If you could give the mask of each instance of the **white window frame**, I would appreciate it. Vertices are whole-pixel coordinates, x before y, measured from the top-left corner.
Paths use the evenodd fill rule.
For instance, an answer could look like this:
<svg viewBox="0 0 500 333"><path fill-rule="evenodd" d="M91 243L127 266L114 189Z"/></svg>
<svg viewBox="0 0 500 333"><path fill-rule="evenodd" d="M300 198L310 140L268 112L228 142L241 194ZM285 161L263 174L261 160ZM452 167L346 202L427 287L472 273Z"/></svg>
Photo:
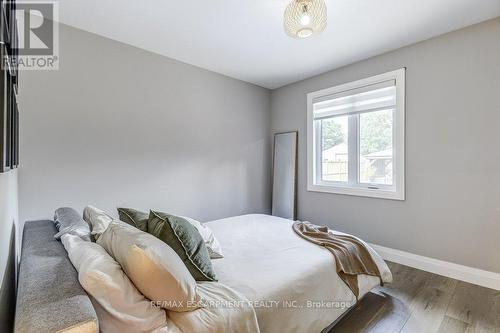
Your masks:
<svg viewBox="0 0 500 333"><path fill-rule="evenodd" d="M387 199L400 200L405 200L405 105L405 67L397 70L329 88L307 94L307 191L321 192ZM395 79L396 93L396 104L393 121L393 185L369 184L362 184L357 181L340 182L326 181L321 181L321 156L318 155L316 142L320 142L320 134L314 123L313 101L331 95L340 93L374 84L385 82ZM358 159L357 145L353 147L349 145L349 159ZM352 172L351 165L360 168L356 160L355 163L350 163L349 170L350 178L353 173L357 179L359 171ZM350 121L349 131L354 130L358 136L357 123L355 129L351 127L354 122Z"/></svg>

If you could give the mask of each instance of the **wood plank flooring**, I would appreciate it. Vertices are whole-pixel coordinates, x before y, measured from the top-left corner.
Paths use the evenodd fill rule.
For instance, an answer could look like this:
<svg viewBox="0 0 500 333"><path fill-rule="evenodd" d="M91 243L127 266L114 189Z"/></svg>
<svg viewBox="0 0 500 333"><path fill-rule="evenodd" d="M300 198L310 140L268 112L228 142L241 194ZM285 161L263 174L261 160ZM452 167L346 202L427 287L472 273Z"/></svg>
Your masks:
<svg viewBox="0 0 500 333"><path fill-rule="evenodd" d="M412 333L500 333L500 291L493 290L433 274L394 263L388 262L390 268L393 273L394 280L392 284L377 288L363 298L357 306L348 313L329 333L391 333L395 332Z"/></svg>

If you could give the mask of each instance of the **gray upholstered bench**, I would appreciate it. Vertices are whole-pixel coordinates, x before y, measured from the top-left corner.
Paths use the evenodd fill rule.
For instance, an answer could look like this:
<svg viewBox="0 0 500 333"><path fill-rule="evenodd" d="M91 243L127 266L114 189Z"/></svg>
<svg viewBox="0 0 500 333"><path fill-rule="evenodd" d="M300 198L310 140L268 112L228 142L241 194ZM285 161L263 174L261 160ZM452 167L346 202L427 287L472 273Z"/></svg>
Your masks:
<svg viewBox="0 0 500 333"><path fill-rule="evenodd" d="M66 251L60 241L55 240L54 236L57 232L53 222L49 220L26 222L24 229L23 241L19 275L15 322L15 332L26 333L75 332L98 332L98 322L96 313L88 296L79 283L77 273L69 259Z"/></svg>

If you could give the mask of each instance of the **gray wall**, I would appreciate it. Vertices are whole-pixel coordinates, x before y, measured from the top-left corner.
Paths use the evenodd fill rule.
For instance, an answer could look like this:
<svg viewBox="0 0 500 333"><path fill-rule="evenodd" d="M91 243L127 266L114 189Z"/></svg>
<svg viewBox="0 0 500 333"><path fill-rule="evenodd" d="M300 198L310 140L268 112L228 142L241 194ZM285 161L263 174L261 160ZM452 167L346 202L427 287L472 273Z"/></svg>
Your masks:
<svg viewBox="0 0 500 333"><path fill-rule="evenodd" d="M116 205L163 209L205 220L250 212L269 212L270 133L299 129L299 218L323 224L361 236L370 242L426 256L493 271L500 272L500 263L494 254L500 253L500 167L500 154L495 146L500 140L500 42L500 18L369 59L274 91L270 96L267 90L65 26L61 26L61 62L59 72L22 72L20 92L21 122L21 167L19 174L21 220L49 217L57 206L68 205L80 209L87 204L93 204L114 213ZM310 192L306 191L305 129L306 121L306 93L407 66L407 156L406 163L407 193L405 202Z"/></svg>
<svg viewBox="0 0 500 333"><path fill-rule="evenodd" d="M18 222L18 179L17 170L6 173L0 174L0 326L5 332L9 332L12 324L14 312L16 280L15 276L17 257L16 247L20 243L15 241L18 233L16 229Z"/></svg>
<svg viewBox="0 0 500 333"><path fill-rule="evenodd" d="M500 98L500 18L454 32L382 55L272 91L272 132L299 129L299 175L298 212L299 218L322 224L327 224L336 229L355 234L373 243L418 254L492 271L500 272L500 172ZM311 192L306 191L306 93L396 69L407 66L406 181L406 202Z"/></svg>
<svg viewBox="0 0 500 333"><path fill-rule="evenodd" d="M21 140L21 163L19 174L21 221L51 217L56 207L68 205L81 210L86 204L92 204L114 214L116 206L130 206L142 209L152 208L191 216L203 220L207 220L253 212L269 212L270 157L270 94L268 90L63 25L60 28L60 71L23 71L20 78Z"/></svg>

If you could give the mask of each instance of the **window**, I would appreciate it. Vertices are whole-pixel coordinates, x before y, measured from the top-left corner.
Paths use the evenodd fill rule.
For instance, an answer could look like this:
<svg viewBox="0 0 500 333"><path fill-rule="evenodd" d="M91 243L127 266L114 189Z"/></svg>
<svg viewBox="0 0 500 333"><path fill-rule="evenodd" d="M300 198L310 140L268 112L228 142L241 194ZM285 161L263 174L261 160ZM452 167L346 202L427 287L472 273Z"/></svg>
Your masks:
<svg viewBox="0 0 500 333"><path fill-rule="evenodd" d="M308 175L308 191L314 191L392 199L404 200L404 164L405 68L308 94L307 141Z"/></svg>

